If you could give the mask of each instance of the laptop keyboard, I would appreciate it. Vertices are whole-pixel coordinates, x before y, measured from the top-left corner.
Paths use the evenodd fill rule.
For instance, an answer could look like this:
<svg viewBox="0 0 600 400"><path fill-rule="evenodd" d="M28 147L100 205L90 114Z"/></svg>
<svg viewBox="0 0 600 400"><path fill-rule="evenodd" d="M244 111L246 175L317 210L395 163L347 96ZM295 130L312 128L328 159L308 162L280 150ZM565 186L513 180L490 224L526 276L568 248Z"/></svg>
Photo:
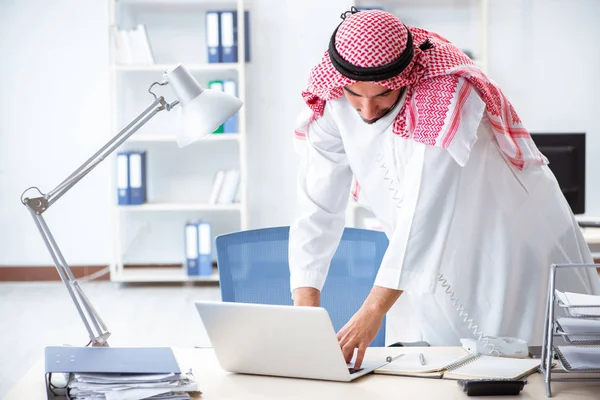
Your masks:
<svg viewBox="0 0 600 400"><path fill-rule="evenodd" d="M349 367L348 369L350 374L352 374L363 370L363 368L354 369L356 368Z"/></svg>

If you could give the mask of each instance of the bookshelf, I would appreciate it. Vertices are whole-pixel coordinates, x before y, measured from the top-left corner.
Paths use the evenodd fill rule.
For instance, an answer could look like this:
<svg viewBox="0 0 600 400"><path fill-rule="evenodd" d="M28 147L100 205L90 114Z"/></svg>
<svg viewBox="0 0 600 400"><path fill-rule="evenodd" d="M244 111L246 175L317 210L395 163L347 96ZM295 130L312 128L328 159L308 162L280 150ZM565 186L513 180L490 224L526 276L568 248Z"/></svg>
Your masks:
<svg viewBox="0 0 600 400"><path fill-rule="evenodd" d="M358 8L373 8L378 7L397 16L408 26L415 26L433 31L445 37L463 50L470 51L473 61L477 63L484 72L488 73L488 51L489 35L488 31L489 19L489 0L355 0L353 5ZM375 217L369 210L350 196L346 214L346 226L369 229Z"/></svg>
<svg viewBox="0 0 600 400"><path fill-rule="evenodd" d="M209 282L218 283L218 275L215 268L210 276L188 276L185 265L185 244L184 231L186 222L201 220L210 222L212 227L213 263L215 258L214 237L220 234L248 228L246 130L246 111L244 105L238 113L237 132L211 135L182 149L176 144L176 134L181 127L177 108L169 112L163 111L127 140L118 151L145 150L147 159L147 202L139 205L117 205L117 172L116 153L109 162L112 169L110 176L112 230L115 244L110 269L110 279L115 282ZM109 67L111 86L111 130L106 137L111 137L151 103L154 97L146 91L153 82L162 80L162 74L181 62L205 89L211 80L234 80L237 84L237 97L245 102L246 82L246 63L209 63L207 55L206 24L206 12L214 10L237 10L238 37L238 60L245 60L245 28L244 11L248 11L243 0L208 1L204 0L109 0L109 25L107 31L110 36L111 60ZM208 200L216 172L225 169L236 169L240 171L240 181L237 196L232 204L209 204ZM129 36L139 25L143 25L152 60L124 56L123 48L135 55L130 35L126 47L121 35L124 30ZM155 89L156 95L163 95L167 101L172 101L173 96L168 87Z"/></svg>
<svg viewBox="0 0 600 400"><path fill-rule="evenodd" d="M150 134L140 134L132 136L129 140L130 143L135 142L139 143L150 142L172 142L173 145L176 145L176 137L174 134L164 133L154 133ZM207 137L202 140L204 142L220 142L235 141L239 141L240 133L231 133L233 134L216 135L212 135Z"/></svg>

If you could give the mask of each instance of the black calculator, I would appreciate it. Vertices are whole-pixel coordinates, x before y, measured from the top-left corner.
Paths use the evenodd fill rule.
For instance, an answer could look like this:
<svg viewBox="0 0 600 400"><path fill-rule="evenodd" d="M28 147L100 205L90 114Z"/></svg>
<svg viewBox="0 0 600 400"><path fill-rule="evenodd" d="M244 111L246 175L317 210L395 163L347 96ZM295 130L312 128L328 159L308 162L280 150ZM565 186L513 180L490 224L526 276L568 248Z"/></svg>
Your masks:
<svg viewBox="0 0 600 400"><path fill-rule="evenodd" d="M468 396L495 396L518 395L525 385L525 381L521 380L490 380L483 379L479 380L457 380L458 384Z"/></svg>

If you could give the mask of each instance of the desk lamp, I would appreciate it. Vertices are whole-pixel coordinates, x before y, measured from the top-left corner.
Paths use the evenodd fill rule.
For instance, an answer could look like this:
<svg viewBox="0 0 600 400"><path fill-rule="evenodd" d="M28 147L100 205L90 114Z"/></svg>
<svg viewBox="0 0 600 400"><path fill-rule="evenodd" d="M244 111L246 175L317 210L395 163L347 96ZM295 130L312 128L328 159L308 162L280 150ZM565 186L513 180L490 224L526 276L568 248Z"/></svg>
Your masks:
<svg viewBox="0 0 600 400"><path fill-rule="evenodd" d="M70 295L89 335L89 342L87 346L98 347L108 347L107 339L111 335L106 326L78 283L52 235L42 215L60 198L133 134L158 113L163 110L170 111L179 104L181 108L184 128L177 134L177 142L180 148L186 146L212 132L241 108L242 102L238 98L222 92L208 89L203 89L183 65L179 65L164 73L162 81L153 83L148 90L154 98L154 102L83 164L54 189L46 194L42 193L37 187L30 187L21 195L21 200L30 212L49 252L60 276ZM156 86L170 85L177 99L169 104L162 96L158 97L151 91ZM26 197L26 193L34 188L37 192L35 198Z"/></svg>

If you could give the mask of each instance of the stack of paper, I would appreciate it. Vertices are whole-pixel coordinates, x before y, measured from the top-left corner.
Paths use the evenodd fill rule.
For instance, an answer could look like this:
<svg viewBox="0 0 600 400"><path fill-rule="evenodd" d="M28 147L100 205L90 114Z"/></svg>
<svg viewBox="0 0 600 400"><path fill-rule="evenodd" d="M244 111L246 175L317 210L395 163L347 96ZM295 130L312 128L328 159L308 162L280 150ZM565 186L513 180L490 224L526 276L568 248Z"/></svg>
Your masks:
<svg viewBox="0 0 600 400"><path fill-rule="evenodd" d="M588 316L593 317L600 317L600 296L568 292L561 292L557 290L555 292L556 296L562 305L566 306L569 314L575 317L584 317Z"/></svg>
<svg viewBox="0 0 600 400"><path fill-rule="evenodd" d="M191 373L185 375L172 373L168 374L123 374L77 373L73 374L68 386L70 398L76 400L100 399L113 400L140 400L144 399L161 400L184 400L191 399L190 394L199 394L196 382Z"/></svg>
<svg viewBox="0 0 600 400"><path fill-rule="evenodd" d="M556 322L561 331L567 334L566 339L568 341L596 341L600 340L600 319L570 318L559 317Z"/></svg>
<svg viewBox="0 0 600 400"><path fill-rule="evenodd" d="M563 367L568 370L585 370L587 369L600 370L600 347L594 346L558 346L559 358L563 364Z"/></svg>

